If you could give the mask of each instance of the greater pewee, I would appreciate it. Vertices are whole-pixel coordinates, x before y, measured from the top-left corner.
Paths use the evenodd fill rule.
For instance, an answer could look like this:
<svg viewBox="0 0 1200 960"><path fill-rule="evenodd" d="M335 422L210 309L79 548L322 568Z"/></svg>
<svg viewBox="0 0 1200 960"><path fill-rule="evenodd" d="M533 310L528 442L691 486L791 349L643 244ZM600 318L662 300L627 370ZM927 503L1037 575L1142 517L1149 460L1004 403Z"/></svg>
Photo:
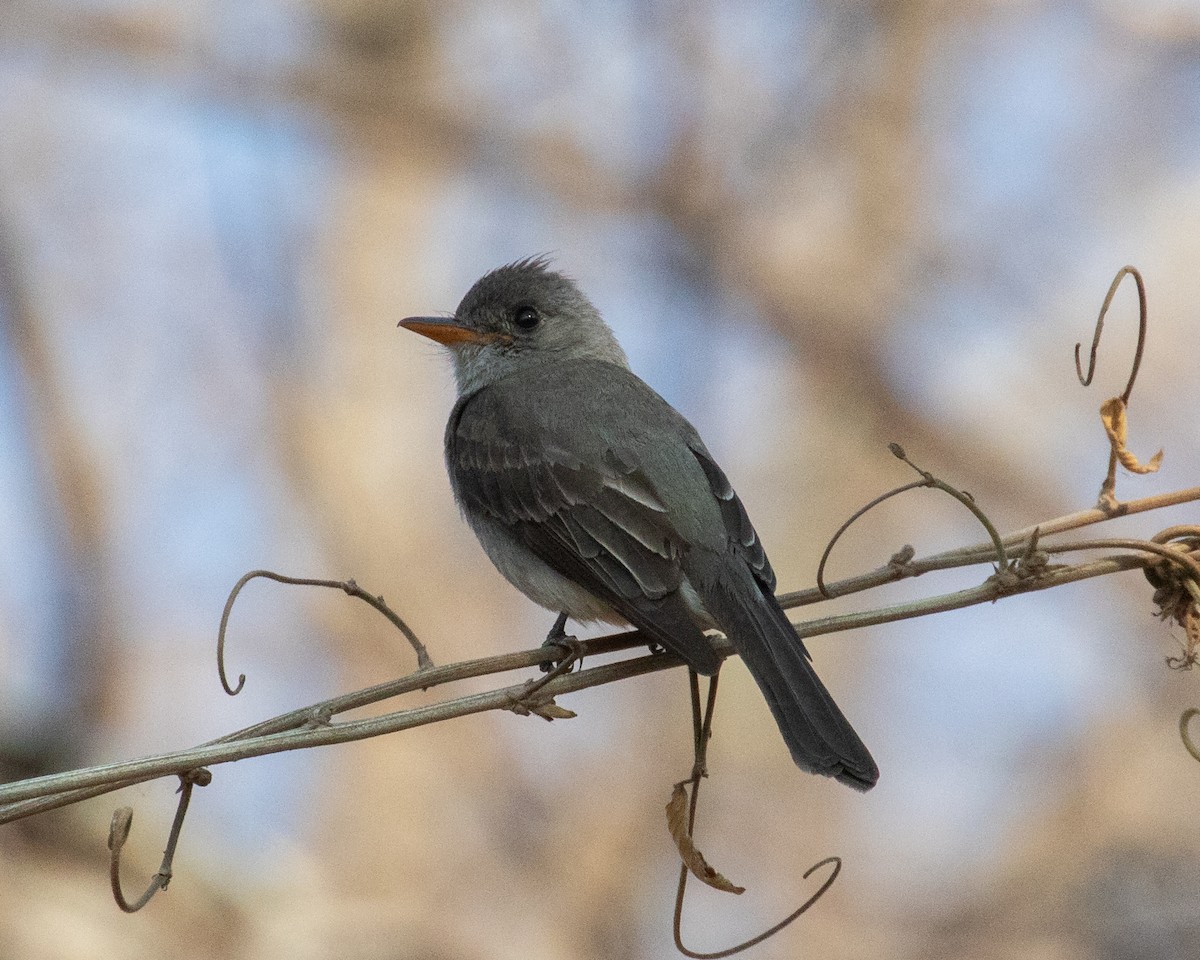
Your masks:
<svg viewBox="0 0 1200 960"><path fill-rule="evenodd" d="M535 257L496 269L475 282L452 317L411 317L399 324L451 348L459 393L445 432L446 462L456 501L498 571L531 600L561 615L551 636L561 635L566 618L631 625L702 674L714 674L720 660L702 631L715 628L727 635L760 687L797 766L832 777L863 791L879 779L875 762L814 671L806 648L774 596L775 575L742 503L692 425L634 373L608 325L574 283Z"/></svg>

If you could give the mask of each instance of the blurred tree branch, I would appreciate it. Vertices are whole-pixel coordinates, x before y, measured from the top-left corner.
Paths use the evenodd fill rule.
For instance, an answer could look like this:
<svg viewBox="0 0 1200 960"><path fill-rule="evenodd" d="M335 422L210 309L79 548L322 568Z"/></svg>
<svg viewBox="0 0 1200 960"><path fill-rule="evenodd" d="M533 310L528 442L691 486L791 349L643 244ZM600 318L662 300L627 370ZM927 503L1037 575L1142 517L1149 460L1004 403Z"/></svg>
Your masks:
<svg viewBox="0 0 1200 960"><path fill-rule="evenodd" d="M49 588L57 596L63 622L58 634L66 650L59 702L66 708L51 730L46 716L37 737L43 744L37 755L3 756L8 745L0 745L0 770L7 760L15 766L73 757L79 750L79 726L91 724L107 694L114 618L107 559L109 514L101 460L93 451L47 337L47 324L21 266L20 246L9 214L0 195L0 338L16 361L14 397L30 453L29 460L41 502L37 504L51 532L49 550L57 566Z"/></svg>

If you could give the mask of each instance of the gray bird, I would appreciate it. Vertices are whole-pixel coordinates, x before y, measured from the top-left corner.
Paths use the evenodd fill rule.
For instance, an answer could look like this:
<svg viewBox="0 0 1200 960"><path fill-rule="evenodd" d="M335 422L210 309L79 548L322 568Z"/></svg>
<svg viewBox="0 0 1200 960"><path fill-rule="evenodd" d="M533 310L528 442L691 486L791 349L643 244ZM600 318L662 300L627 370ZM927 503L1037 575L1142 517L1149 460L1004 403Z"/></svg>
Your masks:
<svg viewBox="0 0 1200 960"><path fill-rule="evenodd" d="M534 602L560 614L550 637L562 636L567 618L632 625L701 674L712 675L721 662L702 631L716 627L730 639L761 689L796 764L805 770L833 777L857 789L868 790L879 778L874 760L815 673L807 651L774 595L775 575L743 505L693 426L629 368L624 352L596 309L572 281L549 268L545 258L530 258L496 269L475 282L452 317L411 317L399 323L452 349L459 396L445 431L445 458L456 501L489 557L504 576Z"/></svg>

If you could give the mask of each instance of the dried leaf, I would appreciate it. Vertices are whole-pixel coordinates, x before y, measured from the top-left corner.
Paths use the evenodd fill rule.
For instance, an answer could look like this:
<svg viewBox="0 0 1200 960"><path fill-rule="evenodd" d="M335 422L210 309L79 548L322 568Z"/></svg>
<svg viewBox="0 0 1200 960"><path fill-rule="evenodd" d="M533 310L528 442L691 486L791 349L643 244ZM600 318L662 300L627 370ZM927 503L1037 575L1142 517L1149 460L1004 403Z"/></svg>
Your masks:
<svg viewBox="0 0 1200 960"><path fill-rule="evenodd" d="M562 707L551 699L545 702L530 707L530 711L538 716L550 721L558 719L570 719L574 718L578 715L569 709Z"/></svg>
<svg viewBox="0 0 1200 960"><path fill-rule="evenodd" d="M1126 404L1119 396L1104 402L1100 409L1101 419L1115 454L1122 466L1132 473L1143 474L1155 472L1159 469L1163 456L1163 450L1158 451L1147 464L1141 464L1132 452L1126 449L1127 427Z"/></svg>
<svg viewBox="0 0 1200 960"><path fill-rule="evenodd" d="M688 797L682 782L674 786L672 795L666 809L668 827L683 861L687 867L699 880L716 889L736 894L742 894L746 888L735 885L708 864L701 852L696 848L692 839L687 830L688 808Z"/></svg>

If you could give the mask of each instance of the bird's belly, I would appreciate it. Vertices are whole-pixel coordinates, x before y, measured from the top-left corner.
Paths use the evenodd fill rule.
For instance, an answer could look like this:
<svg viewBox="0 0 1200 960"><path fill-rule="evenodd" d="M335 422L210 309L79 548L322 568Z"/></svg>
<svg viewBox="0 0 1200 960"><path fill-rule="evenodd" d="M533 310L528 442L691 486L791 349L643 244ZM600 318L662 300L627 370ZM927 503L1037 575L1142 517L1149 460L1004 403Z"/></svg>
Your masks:
<svg viewBox="0 0 1200 960"><path fill-rule="evenodd" d="M553 569L517 540L509 528L486 517L468 514L467 518L482 546L494 565L505 578L533 602L553 612L565 612L575 621L603 621L618 625L626 625L627 621L593 594Z"/></svg>

